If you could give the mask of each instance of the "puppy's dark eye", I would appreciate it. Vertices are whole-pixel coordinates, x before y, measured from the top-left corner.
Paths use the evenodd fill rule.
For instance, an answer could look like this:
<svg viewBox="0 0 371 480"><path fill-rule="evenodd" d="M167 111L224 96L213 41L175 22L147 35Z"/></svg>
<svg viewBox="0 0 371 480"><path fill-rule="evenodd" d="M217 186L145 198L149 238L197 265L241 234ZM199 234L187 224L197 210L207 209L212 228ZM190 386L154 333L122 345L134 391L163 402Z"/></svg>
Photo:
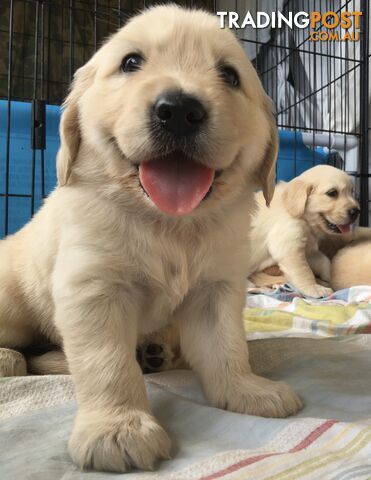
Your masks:
<svg viewBox="0 0 371 480"><path fill-rule="evenodd" d="M338 196L338 191L335 189L330 189L330 190L326 192L326 195L330 197L335 198Z"/></svg>
<svg viewBox="0 0 371 480"><path fill-rule="evenodd" d="M142 65L144 61L143 57L141 55L134 53L132 53L128 55L122 60L121 66L121 70L125 73L131 73L136 71L139 70Z"/></svg>
<svg viewBox="0 0 371 480"><path fill-rule="evenodd" d="M219 66L218 70L220 78L227 84L233 87L237 87L240 85L240 81L239 76L238 74L234 68L226 65L221 65L223 66Z"/></svg>

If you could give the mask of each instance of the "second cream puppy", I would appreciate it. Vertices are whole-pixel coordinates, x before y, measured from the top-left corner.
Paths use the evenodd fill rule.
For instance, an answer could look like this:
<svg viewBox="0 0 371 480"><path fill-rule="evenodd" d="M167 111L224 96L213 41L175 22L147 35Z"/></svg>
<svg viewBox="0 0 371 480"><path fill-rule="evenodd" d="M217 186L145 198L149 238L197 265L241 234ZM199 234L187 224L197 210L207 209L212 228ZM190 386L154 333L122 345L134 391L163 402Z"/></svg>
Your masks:
<svg viewBox="0 0 371 480"><path fill-rule="evenodd" d="M331 268L331 284L334 289L338 290L358 285L371 285L371 240L355 242L339 251L332 261Z"/></svg>
<svg viewBox="0 0 371 480"><path fill-rule="evenodd" d="M346 235L350 232L352 223L358 218L359 206L353 195L352 179L344 172L328 165L320 165L310 169L288 183L281 183L276 187L273 199L268 209L261 193L256 194L258 207L252 223L251 244L254 255L252 260L254 271L260 271L277 263L288 281L304 295L320 298L331 293L331 289L317 283L316 276L326 282L330 283L331 265L329 258L319 250L319 243L324 237Z"/></svg>

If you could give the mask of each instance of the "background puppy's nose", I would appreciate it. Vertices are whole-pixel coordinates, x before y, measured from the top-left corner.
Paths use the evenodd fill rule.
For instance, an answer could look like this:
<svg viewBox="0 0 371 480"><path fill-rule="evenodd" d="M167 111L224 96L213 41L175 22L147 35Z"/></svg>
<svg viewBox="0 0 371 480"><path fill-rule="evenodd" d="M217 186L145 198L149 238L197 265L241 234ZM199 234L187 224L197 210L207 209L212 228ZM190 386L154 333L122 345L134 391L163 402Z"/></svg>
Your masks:
<svg viewBox="0 0 371 480"><path fill-rule="evenodd" d="M157 100L154 106L153 113L155 122L160 122L162 127L178 137L182 137L197 132L204 123L206 119L206 111L201 102L194 97L185 94L181 92L169 92L160 96Z"/></svg>
<svg viewBox="0 0 371 480"><path fill-rule="evenodd" d="M352 221L356 220L360 213L360 209L356 208L353 208L348 210L348 214L350 218Z"/></svg>

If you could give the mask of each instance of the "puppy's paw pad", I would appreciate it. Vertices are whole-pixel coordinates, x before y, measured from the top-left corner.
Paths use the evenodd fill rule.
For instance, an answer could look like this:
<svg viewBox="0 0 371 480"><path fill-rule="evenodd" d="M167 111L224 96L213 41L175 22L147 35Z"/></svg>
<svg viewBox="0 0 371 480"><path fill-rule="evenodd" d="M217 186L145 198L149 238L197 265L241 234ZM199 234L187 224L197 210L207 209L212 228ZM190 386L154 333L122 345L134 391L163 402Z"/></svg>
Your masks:
<svg viewBox="0 0 371 480"><path fill-rule="evenodd" d="M170 362L170 358L166 358L169 356L166 350L163 345L154 343L145 343L137 346L137 359L144 373L152 373L161 371L165 369L165 365Z"/></svg>
<svg viewBox="0 0 371 480"><path fill-rule="evenodd" d="M150 414L140 411L132 410L122 414L108 415L96 413L86 415L79 413L76 419L75 427L69 442L69 449L72 459L80 468L116 472L126 472L134 468L145 470L152 470L159 459L170 459L170 440L165 431Z"/></svg>
<svg viewBox="0 0 371 480"><path fill-rule="evenodd" d="M217 405L235 412L270 418L284 418L294 414L301 410L303 405L300 399L290 386L283 382L275 382L252 374L242 378L233 385L229 387L224 398L220 397ZM224 400L224 407L222 404Z"/></svg>

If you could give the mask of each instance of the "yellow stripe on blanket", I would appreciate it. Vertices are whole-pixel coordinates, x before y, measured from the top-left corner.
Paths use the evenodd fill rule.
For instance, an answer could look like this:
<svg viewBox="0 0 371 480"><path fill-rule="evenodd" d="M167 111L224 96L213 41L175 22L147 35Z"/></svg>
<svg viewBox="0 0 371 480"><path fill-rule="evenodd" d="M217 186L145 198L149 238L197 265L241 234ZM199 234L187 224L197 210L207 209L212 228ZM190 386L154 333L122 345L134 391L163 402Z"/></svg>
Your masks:
<svg viewBox="0 0 371 480"><path fill-rule="evenodd" d="M293 318L294 314L278 310L254 308L246 308L244 311L244 325L246 333L261 332L267 333L270 332L274 332L285 331L293 327Z"/></svg>
<svg viewBox="0 0 371 480"><path fill-rule="evenodd" d="M273 336L280 336L280 333L285 332L284 336L292 334L300 334L300 336L305 336L305 334L325 336L330 336L345 335L357 333L370 333L371 312L369 304L365 303L342 305L316 305L310 304L300 299L296 299L295 304L290 306L286 303L281 303L275 307L265 308L245 308L243 318L245 331L248 336L254 334L257 338Z"/></svg>

